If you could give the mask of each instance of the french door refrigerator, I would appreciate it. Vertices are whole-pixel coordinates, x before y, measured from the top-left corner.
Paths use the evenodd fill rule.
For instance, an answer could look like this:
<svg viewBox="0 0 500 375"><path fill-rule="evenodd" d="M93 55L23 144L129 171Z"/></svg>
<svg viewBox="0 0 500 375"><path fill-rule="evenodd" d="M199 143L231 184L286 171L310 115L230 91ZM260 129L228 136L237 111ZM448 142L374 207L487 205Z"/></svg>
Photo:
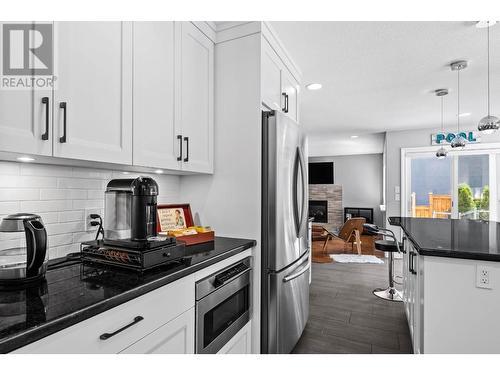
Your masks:
<svg viewBox="0 0 500 375"><path fill-rule="evenodd" d="M309 308L309 281L310 267L307 235L308 225L307 214L308 210L307 169L304 153L304 137L298 124L278 111L262 111L263 144L262 161L262 278L261 353L289 353L300 338L308 318Z"/></svg>

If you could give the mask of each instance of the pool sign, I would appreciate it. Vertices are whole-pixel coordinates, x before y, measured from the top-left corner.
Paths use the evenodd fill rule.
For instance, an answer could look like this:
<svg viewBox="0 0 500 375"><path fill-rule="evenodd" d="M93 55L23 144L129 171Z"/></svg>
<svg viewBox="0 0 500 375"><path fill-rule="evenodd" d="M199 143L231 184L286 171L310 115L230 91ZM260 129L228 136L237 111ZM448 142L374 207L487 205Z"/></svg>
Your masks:
<svg viewBox="0 0 500 375"><path fill-rule="evenodd" d="M452 140L459 135L465 139L467 143L480 143L480 136L476 132L470 131L466 132L455 133L451 132L449 133L439 133L431 135L431 145L446 145L451 144Z"/></svg>

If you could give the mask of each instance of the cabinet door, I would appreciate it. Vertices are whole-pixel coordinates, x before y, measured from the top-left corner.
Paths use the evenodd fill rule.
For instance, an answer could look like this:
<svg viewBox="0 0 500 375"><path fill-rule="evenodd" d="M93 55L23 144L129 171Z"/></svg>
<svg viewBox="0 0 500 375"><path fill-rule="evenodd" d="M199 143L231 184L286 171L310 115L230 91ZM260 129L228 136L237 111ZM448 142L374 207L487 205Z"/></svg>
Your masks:
<svg viewBox="0 0 500 375"><path fill-rule="evenodd" d="M263 37L262 42L262 66L261 79L262 103L272 110L282 110L284 102L281 87L281 71L283 66L278 56L266 40Z"/></svg>
<svg viewBox="0 0 500 375"><path fill-rule="evenodd" d="M178 160L180 149L180 143L176 136L182 132L177 129L174 114L175 70L175 37L174 22L134 22L133 28L134 40L133 54L134 58L133 69L134 73L133 98L133 165L179 170L182 163Z"/></svg>
<svg viewBox="0 0 500 375"><path fill-rule="evenodd" d="M52 137L51 123L52 109L51 105L52 99L52 95L51 90L42 90L5 88L0 90L0 151L13 152L32 154L50 156L52 155ZM0 23L0 40L3 40L3 23ZM42 139L43 134L48 134L47 139ZM48 120L45 115L49 116Z"/></svg>
<svg viewBox="0 0 500 375"><path fill-rule="evenodd" d="M214 121L214 44L195 26L189 22L179 22L177 26L180 40L178 44L179 54L178 68L179 68L178 78L179 118L182 130L183 142L183 170L194 172L213 173Z"/></svg>
<svg viewBox="0 0 500 375"><path fill-rule="evenodd" d="M195 344L194 340L195 336L195 310L192 308L168 323L159 328L120 353L127 354L193 354Z"/></svg>
<svg viewBox="0 0 500 375"><path fill-rule="evenodd" d="M95 161L128 164L132 163L132 24L127 22L55 22L54 26L56 71L59 77L54 94L54 156ZM66 108L60 108L65 102Z"/></svg>
<svg viewBox="0 0 500 375"><path fill-rule="evenodd" d="M287 115L295 121L298 122L298 84L294 78L285 67L282 71L282 92L287 95Z"/></svg>

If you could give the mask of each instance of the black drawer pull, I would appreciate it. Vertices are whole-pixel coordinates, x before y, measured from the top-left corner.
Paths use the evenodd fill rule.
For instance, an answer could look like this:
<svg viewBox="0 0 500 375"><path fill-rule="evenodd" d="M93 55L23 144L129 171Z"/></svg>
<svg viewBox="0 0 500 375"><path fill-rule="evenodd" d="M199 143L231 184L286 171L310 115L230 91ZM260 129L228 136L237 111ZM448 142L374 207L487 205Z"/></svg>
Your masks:
<svg viewBox="0 0 500 375"><path fill-rule="evenodd" d="M49 138L49 97L43 97L42 100L42 104L45 104L45 133L42 134L42 140L48 140Z"/></svg>
<svg viewBox="0 0 500 375"><path fill-rule="evenodd" d="M182 151L183 144L182 139L182 135L177 135L177 139L179 140L179 156L177 157L177 161L181 161L182 159L183 152Z"/></svg>
<svg viewBox="0 0 500 375"><path fill-rule="evenodd" d="M284 92L285 93L282 93L283 98L284 96L284 107L282 109L283 112L286 113L288 112L288 101L287 97L288 95Z"/></svg>
<svg viewBox="0 0 500 375"><path fill-rule="evenodd" d="M125 330L130 327L145 319L141 316L136 316L132 322L121 328L111 333L105 333L101 335L100 336L100 340L106 340Z"/></svg>
<svg viewBox="0 0 500 375"><path fill-rule="evenodd" d="M60 108L63 109L63 133L62 137L59 138L60 143L66 143L66 135L67 117L67 103L65 102L61 102L59 105Z"/></svg>

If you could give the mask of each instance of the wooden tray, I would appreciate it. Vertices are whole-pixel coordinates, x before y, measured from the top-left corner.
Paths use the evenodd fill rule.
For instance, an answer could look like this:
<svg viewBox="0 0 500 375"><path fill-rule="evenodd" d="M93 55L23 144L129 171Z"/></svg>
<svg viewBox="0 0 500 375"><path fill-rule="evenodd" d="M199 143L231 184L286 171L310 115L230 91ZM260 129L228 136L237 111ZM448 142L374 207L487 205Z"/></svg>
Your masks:
<svg viewBox="0 0 500 375"><path fill-rule="evenodd" d="M184 242L186 246L209 242L214 240L215 234L214 230L209 232L201 233L190 235L180 236L176 237L177 240ZM157 207L158 210L166 208L180 208L183 210L186 223L185 223L187 227L194 226L194 223L191 209L189 204L186 203L182 204L159 204ZM157 215L157 228L158 232L163 232L160 224L159 215Z"/></svg>

